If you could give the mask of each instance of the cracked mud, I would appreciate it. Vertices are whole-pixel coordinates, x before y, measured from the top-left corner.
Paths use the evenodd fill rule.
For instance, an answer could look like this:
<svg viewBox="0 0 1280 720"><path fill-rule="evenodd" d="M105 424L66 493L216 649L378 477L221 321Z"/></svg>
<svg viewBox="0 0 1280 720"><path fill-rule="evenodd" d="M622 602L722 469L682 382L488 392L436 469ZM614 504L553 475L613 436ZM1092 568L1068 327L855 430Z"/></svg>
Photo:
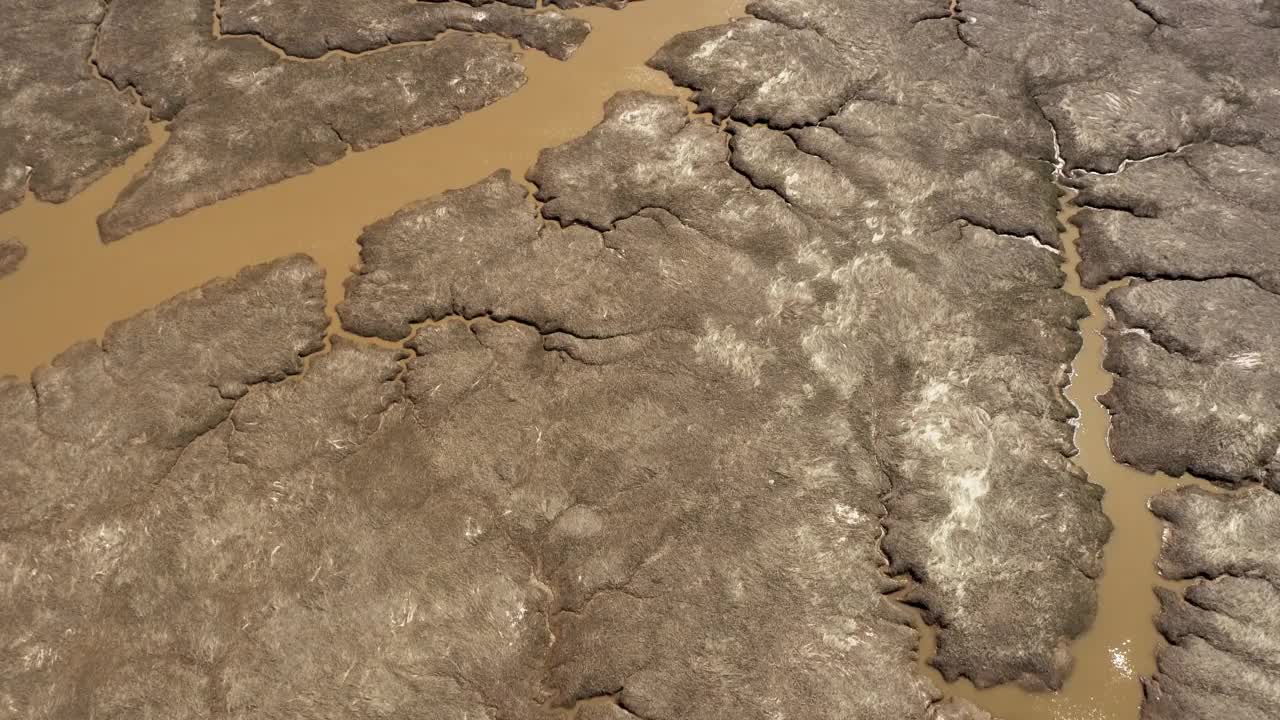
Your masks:
<svg viewBox="0 0 1280 720"><path fill-rule="evenodd" d="M521 181L504 169L419 200L365 227L351 274L299 254L255 265L120 321L23 378L0 378L0 644L0 709L17 717L198 717L773 718L1275 718L1280 688L1280 408L1277 226L1280 5L1182 0L1092 0L1070 4L971 1L757 0L742 18L676 35L649 62L690 95L619 92L593 127L542 152ZM508 39L567 60L591 29L569 9L595 3L627 14L626 3L189 0L59 4L13 0L23 44L2 50L0 138L4 201L69 199L146 142L146 119L169 121L168 139L98 222L107 240L462 117L520 89L526 72ZM1118 630L1143 636L1099 696L1074 680L1095 677L1119 605L1149 606L1161 609ZM23 259L23 244L0 244L0 275ZM1151 554L1122 562L1125 542Z"/></svg>

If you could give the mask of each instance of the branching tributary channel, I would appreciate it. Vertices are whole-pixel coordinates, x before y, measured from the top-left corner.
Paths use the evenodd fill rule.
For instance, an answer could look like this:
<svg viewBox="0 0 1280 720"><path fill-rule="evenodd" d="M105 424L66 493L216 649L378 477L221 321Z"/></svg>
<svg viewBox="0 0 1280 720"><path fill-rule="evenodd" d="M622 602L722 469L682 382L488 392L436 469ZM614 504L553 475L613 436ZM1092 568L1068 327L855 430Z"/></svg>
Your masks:
<svg viewBox="0 0 1280 720"><path fill-rule="evenodd" d="M342 283L358 256L357 238L363 227L413 202L477 182L501 167L522 178L541 150L577 138L599 122L605 102L617 92L631 89L670 94L676 91L665 74L644 65L670 37L744 15L747 0L647 0L620 10L581 7L571 12L591 22L593 32L568 62L531 50L519 51L528 82L512 95L450 123L369 150L350 153L338 163L316 168L313 172L216 203L104 245L99 240L96 221L135 174L147 164L168 136L161 124L152 125L152 143L68 202L50 205L29 195L20 207L0 215L0 239L16 238L30 249L20 269L0 282L0 337L4 337L0 374L24 376L75 341L100 336L107 325L217 277L231 276L243 267L298 252L308 254L327 269L326 294L331 306L343 297Z"/></svg>
<svg viewBox="0 0 1280 720"><path fill-rule="evenodd" d="M1081 210L1074 202L1076 191L1061 187L1059 220L1062 225L1063 269L1066 276L1065 291L1084 300L1089 314L1079 322L1083 344L1073 363L1070 385L1064 391L1079 412L1075 441L1077 453L1072 460L1087 473L1090 481L1105 487L1104 510L1115 526L1104 555L1104 571L1098 582L1098 614L1092 627L1070 647L1075 667L1060 692L1034 693L1012 685L980 690L965 681L947 685L933 669L928 670L945 693L970 699L1002 720L1134 720L1139 717L1142 693L1140 678L1154 673L1156 652L1161 641L1153 620L1159 606L1152 588L1156 586L1176 587L1176 583L1162 579L1154 568L1161 541L1161 522L1146 509L1149 498L1164 489L1200 481L1190 477L1172 478L1162 474L1148 474L1114 461L1108 445L1109 413L1098 399L1111 388L1112 378L1103 366L1107 312L1103 299L1110 290L1127 282L1122 280L1093 289L1082 286L1079 273L1079 230L1072 219ZM933 633L927 629L920 653L923 662L933 655Z"/></svg>

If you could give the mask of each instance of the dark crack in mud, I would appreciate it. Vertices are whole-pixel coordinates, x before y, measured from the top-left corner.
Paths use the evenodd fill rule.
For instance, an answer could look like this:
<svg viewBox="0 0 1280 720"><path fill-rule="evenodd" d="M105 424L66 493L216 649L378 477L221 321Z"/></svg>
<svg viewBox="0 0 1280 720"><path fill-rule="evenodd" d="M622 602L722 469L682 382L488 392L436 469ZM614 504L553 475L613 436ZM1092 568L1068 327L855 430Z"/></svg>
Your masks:
<svg viewBox="0 0 1280 720"><path fill-rule="evenodd" d="M393 45L431 40L448 30L498 34L516 40L524 46L538 49L557 59L568 59L590 33L590 23L554 9L530 13L537 3L518 0L498 0L491 2L467 2L399 0L373 2L274 0L218 0L216 17L218 36L242 35L256 37L290 57L315 59L336 51L355 55Z"/></svg>

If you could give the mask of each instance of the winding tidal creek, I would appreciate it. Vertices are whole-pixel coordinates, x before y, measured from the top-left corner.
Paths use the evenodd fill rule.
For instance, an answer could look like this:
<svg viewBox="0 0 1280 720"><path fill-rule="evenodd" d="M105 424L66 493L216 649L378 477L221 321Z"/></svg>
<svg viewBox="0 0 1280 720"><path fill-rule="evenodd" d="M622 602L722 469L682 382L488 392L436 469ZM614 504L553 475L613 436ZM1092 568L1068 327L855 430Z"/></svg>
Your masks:
<svg viewBox="0 0 1280 720"><path fill-rule="evenodd" d="M1185 583L1163 579L1155 568L1161 545L1161 523L1148 509L1148 500L1158 492L1192 483L1205 484L1191 477L1173 478L1161 473L1146 473L1114 461L1108 443L1110 416L1098 398L1111 389L1113 379L1103 366L1105 342L1102 332L1109 314L1102 302L1108 292L1128 281L1115 281L1093 289L1082 286L1079 273L1079 229L1072 220L1081 209L1074 202L1076 190L1063 187L1058 218L1062 226L1062 268L1066 278L1065 291L1084 300L1089 314L1078 322L1083 344L1072 364L1071 381L1064 391L1079 413L1074 440L1078 451L1071 459L1096 483L1105 487L1104 509L1114 528L1104 552L1104 570L1098 581L1098 612L1092 627L1068 648L1074 659L1074 668L1061 690L1054 692L1030 692L1014 685L979 690L966 680L948 684L927 663L934 637L929 627L923 624L923 667L947 693L969 699L1003 720L1114 720L1137 717L1143 701L1140 679L1154 673L1156 652L1164 642L1153 623L1160 608L1152 587L1182 588Z"/></svg>

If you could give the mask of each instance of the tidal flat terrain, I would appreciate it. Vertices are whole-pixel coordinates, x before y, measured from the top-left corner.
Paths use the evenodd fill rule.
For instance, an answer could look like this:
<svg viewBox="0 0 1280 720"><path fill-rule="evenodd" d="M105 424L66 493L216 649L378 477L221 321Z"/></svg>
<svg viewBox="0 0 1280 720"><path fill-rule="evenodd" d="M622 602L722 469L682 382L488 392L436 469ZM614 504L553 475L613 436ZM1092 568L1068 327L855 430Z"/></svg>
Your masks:
<svg viewBox="0 0 1280 720"><path fill-rule="evenodd" d="M0 44L0 368L0 696L0 718L303 718L1041 720L1276 720L1280 712L1280 1L1272 0L310 0L0 0L12 41Z"/></svg>

